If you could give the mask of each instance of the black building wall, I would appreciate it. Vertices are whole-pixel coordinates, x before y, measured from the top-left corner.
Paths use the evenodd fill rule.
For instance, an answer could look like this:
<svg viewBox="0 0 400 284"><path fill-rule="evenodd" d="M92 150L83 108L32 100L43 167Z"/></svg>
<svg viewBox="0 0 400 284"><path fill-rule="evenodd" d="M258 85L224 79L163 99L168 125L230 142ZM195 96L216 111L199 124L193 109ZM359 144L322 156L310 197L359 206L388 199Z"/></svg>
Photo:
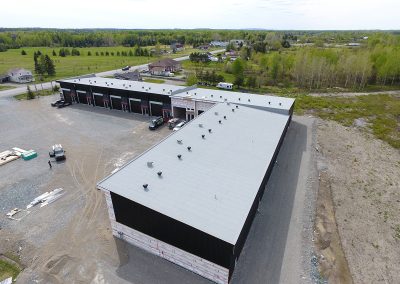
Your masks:
<svg viewBox="0 0 400 284"><path fill-rule="evenodd" d="M151 93L151 90L142 92L128 90L118 89L113 88L111 85L108 87L102 87L89 85L85 84L64 82L59 82L61 88L69 89L74 91L76 93L77 90L89 92L90 94L97 93L104 94L110 96L119 96L127 98L127 100L130 98L140 99L147 104L147 107L149 107L149 101L163 102L163 107L170 107L171 103L171 99L169 95L166 95ZM128 87L130 85L127 83Z"/></svg>
<svg viewBox="0 0 400 284"><path fill-rule="evenodd" d="M115 193L111 192L111 197L115 213L116 221L138 231L195 255L229 269L233 259L233 245L192 227L160 213L119 195Z"/></svg>

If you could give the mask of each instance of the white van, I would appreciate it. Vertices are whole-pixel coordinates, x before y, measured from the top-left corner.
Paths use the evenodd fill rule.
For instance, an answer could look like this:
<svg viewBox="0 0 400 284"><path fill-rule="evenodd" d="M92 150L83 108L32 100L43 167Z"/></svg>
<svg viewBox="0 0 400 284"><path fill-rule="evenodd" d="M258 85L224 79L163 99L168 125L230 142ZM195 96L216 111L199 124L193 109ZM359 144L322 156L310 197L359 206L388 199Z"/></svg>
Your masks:
<svg viewBox="0 0 400 284"><path fill-rule="evenodd" d="M219 82L216 87L224 89L232 90L233 88L233 84L231 83Z"/></svg>

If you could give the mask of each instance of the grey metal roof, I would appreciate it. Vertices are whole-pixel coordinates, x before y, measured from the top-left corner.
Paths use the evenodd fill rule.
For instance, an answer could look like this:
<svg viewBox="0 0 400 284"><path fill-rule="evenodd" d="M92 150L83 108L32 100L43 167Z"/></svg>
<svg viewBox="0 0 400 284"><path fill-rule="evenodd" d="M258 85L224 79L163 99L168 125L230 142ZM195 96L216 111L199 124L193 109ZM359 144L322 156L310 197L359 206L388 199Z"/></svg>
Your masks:
<svg viewBox="0 0 400 284"><path fill-rule="evenodd" d="M98 183L98 188L111 191L227 242L232 244L236 243L258 190L269 165L289 117L288 115L280 114L243 106L237 108L235 104L218 103L209 110L190 122L185 126L142 154L119 170ZM148 167L147 162L153 162L153 167ZM148 184L147 191L143 189L143 184ZM157 171L162 171L162 177L158 176ZM186 148L191 146L191 152ZM181 154L181 160L176 156Z"/></svg>
<svg viewBox="0 0 400 284"><path fill-rule="evenodd" d="M128 82L123 80L108 78L98 77L93 78L82 78L58 80L58 82L63 82L80 84L87 85L111 88L124 90L128 90L142 92L165 95L169 95L173 92L185 88L185 86L178 86L166 84L162 84L150 83L139 81L130 81Z"/></svg>
<svg viewBox="0 0 400 284"><path fill-rule="evenodd" d="M181 98L202 101L202 100L209 101L218 102L222 102L226 101L242 105L256 107L275 112L288 114L290 109L294 103L295 99L282 97L267 95L263 95L247 93L233 92L231 91L217 90L200 88L196 88L191 90L179 90L172 96L176 98Z"/></svg>

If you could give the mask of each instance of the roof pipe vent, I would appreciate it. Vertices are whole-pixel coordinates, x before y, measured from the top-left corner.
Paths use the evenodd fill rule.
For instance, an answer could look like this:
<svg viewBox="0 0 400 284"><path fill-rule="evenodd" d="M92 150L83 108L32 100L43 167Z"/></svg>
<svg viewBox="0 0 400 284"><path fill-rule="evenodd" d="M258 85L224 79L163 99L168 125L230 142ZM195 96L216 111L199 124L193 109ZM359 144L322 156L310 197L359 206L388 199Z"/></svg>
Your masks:
<svg viewBox="0 0 400 284"><path fill-rule="evenodd" d="M249 102L252 100L248 99L248 103Z"/></svg>
<svg viewBox="0 0 400 284"><path fill-rule="evenodd" d="M148 184L143 184L143 187L146 191L148 187Z"/></svg>
<svg viewBox="0 0 400 284"><path fill-rule="evenodd" d="M212 131L212 129L208 129L209 133L213 132Z"/></svg>
<svg viewBox="0 0 400 284"><path fill-rule="evenodd" d="M240 106L236 105L236 109L240 108L238 107Z"/></svg>
<svg viewBox="0 0 400 284"><path fill-rule="evenodd" d="M182 144L182 140L177 140L178 145L179 144Z"/></svg>
<svg viewBox="0 0 400 284"><path fill-rule="evenodd" d="M183 157L181 156L183 155L179 154L177 155L178 159L181 159Z"/></svg>
<svg viewBox="0 0 400 284"><path fill-rule="evenodd" d="M213 94L211 94L211 97L213 97Z"/></svg>
<svg viewBox="0 0 400 284"><path fill-rule="evenodd" d="M203 127L203 124L200 123L198 126L201 128Z"/></svg>
<svg viewBox="0 0 400 284"><path fill-rule="evenodd" d="M219 124L223 123L221 122L223 121L219 120Z"/></svg>
<svg viewBox="0 0 400 284"><path fill-rule="evenodd" d="M242 98L238 98L239 102L241 99Z"/></svg>
<svg viewBox="0 0 400 284"><path fill-rule="evenodd" d="M150 161L148 163L147 161L147 165L150 169L151 168L153 167L153 163L155 162Z"/></svg>
<svg viewBox="0 0 400 284"><path fill-rule="evenodd" d="M271 103L269 100L268 104L270 105Z"/></svg>
<svg viewBox="0 0 400 284"><path fill-rule="evenodd" d="M162 171L158 171L157 174L160 178L162 175Z"/></svg>
<svg viewBox="0 0 400 284"><path fill-rule="evenodd" d="M187 148L189 152L191 151L191 147L189 145Z"/></svg>
<svg viewBox="0 0 400 284"><path fill-rule="evenodd" d="M232 112L236 111L234 110L236 109L232 109Z"/></svg>
<svg viewBox="0 0 400 284"><path fill-rule="evenodd" d="M224 118L225 119L227 119L225 115Z"/></svg>
<svg viewBox="0 0 400 284"><path fill-rule="evenodd" d="M218 115L218 112L213 113L216 115Z"/></svg>
<svg viewBox="0 0 400 284"><path fill-rule="evenodd" d="M222 96L219 97L222 98Z"/></svg>
<svg viewBox="0 0 400 284"><path fill-rule="evenodd" d="M279 103L279 106L283 105L281 104L283 103Z"/></svg>
<svg viewBox="0 0 400 284"><path fill-rule="evenodd" d="M203 133L202 138L205 139L205 135Z"/></svg>

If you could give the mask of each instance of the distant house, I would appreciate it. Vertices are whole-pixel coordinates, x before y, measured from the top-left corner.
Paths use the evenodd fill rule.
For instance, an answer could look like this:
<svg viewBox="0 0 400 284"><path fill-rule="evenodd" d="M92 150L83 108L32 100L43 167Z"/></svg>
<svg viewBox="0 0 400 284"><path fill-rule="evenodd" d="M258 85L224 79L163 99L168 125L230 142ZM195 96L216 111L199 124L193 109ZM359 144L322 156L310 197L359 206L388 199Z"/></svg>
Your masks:
<svg viewBox="0 0 400 284"><path fill-rule="evenodd" d="M175 43L171 44L170 48L174 51L176 52L179 51L183 51L184 49L184 44L178 43Z"/></svg>
<svg viewBox="0 0 400 284"><path fill-rule="evenodd" d="M210 46L219 47L225 47L229 44L228 42L218 41L211 41L210 44Z"/></svg>
<svg viewBox="0 0 400 284"><path fill-rule="evenodd" d="M115 79L125 80L136 81L142 81L142 78L138 70L135 70L131 72L119 73L114 74Z"/></svg>
<svg viewBox="0 0 400 284"><path fill-rule="evenodd" d="M34 79L31 71L27 70L23 68L15 68L17 69L13 69L8 72L9 79L11 82L20 83L28 83L33 81Z"/></svg>
<svg viewBox="0 0 400 284"><path fill-rule="evenodd" d="M245 41L241 39L233 39L229 41L231 42L230 43L234 45L236 47L243 46L245 45Z"/></svg>
<svg viewBox="0 0 400 284"><path fill-rule="evenodd" d="M149 69L149 72L153 75L159 75L164 76L174 72L180 71L182 69L181 65L178 61L171 59L168 58L155 62L148 65Z"/></svg>
<svg viewBox="0 0 400 284"><path fill-rule="evenodd" d="M350 42L352 43L348 43L347 46L352 47L357 47L361 46L361 44L359 43Z"/></svg>
<svg viewBox="0 0 400 284"><path fill-rule="evenodd" d="M203 45L196 47L201 50L208 50L209 49L209 45Z"/></svg>
<svg viewBox="0 0 400 284"><path fill-rule="evenodd" d="M9 81L10 77L9 75L5 74L0 74L0 83L4 83Z"/></svg>

